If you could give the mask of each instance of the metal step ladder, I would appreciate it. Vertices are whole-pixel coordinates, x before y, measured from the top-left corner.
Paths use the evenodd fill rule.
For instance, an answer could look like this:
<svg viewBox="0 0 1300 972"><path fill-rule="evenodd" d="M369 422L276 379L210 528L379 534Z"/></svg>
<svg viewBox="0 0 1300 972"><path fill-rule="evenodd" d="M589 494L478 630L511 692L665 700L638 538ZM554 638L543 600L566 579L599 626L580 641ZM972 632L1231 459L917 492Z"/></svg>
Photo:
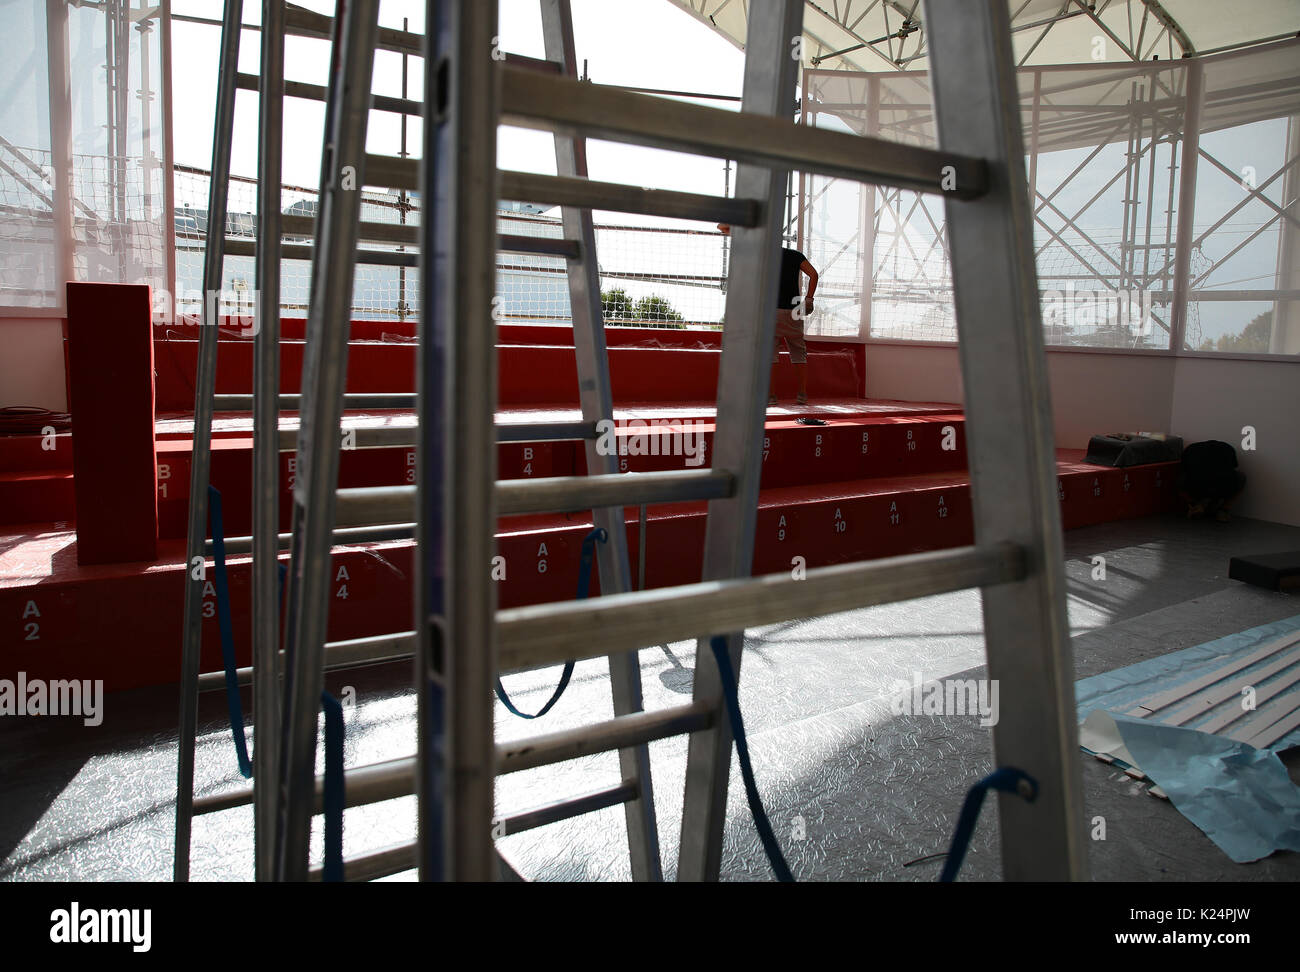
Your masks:
<svg viewBox="0 0 1300 972"><path fill-rule="evenodd" d="M926 9L941 149L932 151L792 123L802 0L751 5L742 115L582 84L568 70L553 77L494 61L495 3L431 0L425 40L427 113L421 162L364 156L365 101L376 33L376 1L350 3L341 37L331 156L381 184L422 190L419 466L416 489L337 490L338 435L358 213L328 174L317 235L315 273L304 397L295 503L275 872L279 879L309 878L308 838L322 783L314 774L317 704L325 665L351 647L325 644L327 557L335 531L417 522L416 631L380 639L387 647L414 642L417 656L418 755L354 769L347 776L348 806L417 793L419 848L404 845L366 856L354 869L373 876L416 863L425 879L488 880L500 873L494 843L494 776L690 733L678 878L718 878L732 743L718 669L705 646L710 635L726 635L732 669L739 673L745 628L973 587L983 590L990 676L1002 682L1002 719L995 732L995 758L1038 782L1035 801L1000 798L1005 878L1050 880L1086 877L1051 424L1007 13L1001 0L930 0ZM965 386L976 545L939 552L755 578L750 574L786 177L790 168L946 195ZM533 201L731 222L733 240L711 469L496 483L491 416L496 393L492 310L496 199L518 193ZM695 585L604 595L594 600L497 610L490 570L496 517L513 513L587 510L686 499L709 500L703 582ZM623 653L683 638L702 638L692 702L502 745L494 744L492 686L498 672ZM500 122L739 160L735 201L584 181L576 148L571 172L549 177L497 172L494 135ZM620 798L607 792L545 809L526 823L551 822ZM558 0L546 0L544 22L557 18Z"/></svg>
<svg viewBox="0 0 1300 972"><path fill-rule="evenodd" d="M690 737L678 878L698 881L718 878L732 743L718 668L701 640L691 704L608 721L518 748L492 745L492 720L482 705L497 667L506 670L693 637L726 635L732 671L739 671L746 627L973 587L982 589L990 676L1002 682L1005 715L995 734L995 760L1033 778L1036 798L1000 797L1004 874L1008 879L1082 879L1086 872L1050 411L1007 9L1001 0L930 0L926 9L941 150L925 150L791 123L802 0L750 5L742 115L494 67L481 55L495 36L495 5L462 1L431 4L427 62L440 64L426 100L442 109L428 120L421 172L425 197L446 201L428 214L421 281L426 319L421 348L423 388L440 391L445 424L432 425L433 402L421 402L419 653L420 749L417 768L422 878L489 879L492 873L491 796L493 775L687 732ZM496 125L500 121L740 160L736 194L752 214L734 234L711 474L728 483L724 493L710 498L703 583L494 612L485 566L495 515L491 465L470 458L486 430L475 425L495 387L490 341L479 326L491 302L491 247L484 231L496 193L491 177ZM977 544L937 553L808 570L804 579L750 574L779 256L782 192L790 168L945 195L952 244ZM603 209L613 195L590 183L572 204ZM623 503L640 502L636 477L620 486ZM708 220L714 210L702 205L677 214Z"/></svg>
<svg viewBox="0 0 1300 972"><path fill-rule="evenodd" d="M280 213L283 96L327 101L327 131L336 108L325 87L283 81L284 34L331 38L333 20L280 0L263 0L262 75L233 74L237 56L241 3L228 2L223 29L223 57L215 147L226 146L224 157L214 150L211 212L224 205L229 146L235 89L259 91L260 118L258 245L210 234L206 254L218 287L222 255L256 257L258 294L254 395L214 394L216 341L200 345L200 381L196 383L196 437L192 492L190 549L196 566L213 553L213 542L205 541L211 418L214 408L254 412L254 534L224 541L226 556L253 553L253 622L254 664L235 673L240 685L253 684L261 739L274 742L281 735L280 551L291 546L294 534L278 534L279 452L297 449L301 431L278 428L280 407L305 411L310 395L279 395L279 265L282 258L312 258L314 247L282 243L283 236L314 235L317 220ZM583 420L496 426L495 437L500 443L587 439L589 469L615 473L593 449L598 421L613 417L597 280L595 287L594 236L589 212L583 212L567 239L553 240L503 234L495 238L499 251L566 257L573 290L577 369L583 391ZM198 694L226 689L225 671L198 674L199 600L204 569L190 583L185 640L175 864L176 880L188 879L191 817L253 802L255 809L256 876L262 881L274 877L275 781L278 775L277 745L257 745L253 787L194 799L193 776ZM584 799L586 810L625 804L633 875L642 880L662 879L647 749L643 743L622 752L623 784ZM337 669L412 657L414 633L402 632L325 645L325 669ZM373 524L363 511L356 526L331 532L331 545L406 539L414 536L414 509L398 523ZM598 559L602 591L627 590L630 584L625 532L608 529L609 544ZM641 709L640 673L633 657L610 657L615 712L626 713ZM416 427L349 430L352 448L415 446ZM420 243L418 226L358 223L357 240L414 247ZM342 409L415 408L416 394L343 394ZM411 867L400 854L380 853L352 863L352 876L378 876ZM379 27L375 46L404 54L423 54L420 35ZM355 253L355 262L417 267L418 252L362 249ZM508 834L552 821L553 811L542 807L504 820L499 828ZM572 53L571 18L565 14L548 22L548 42ZM403 489L349 491L347 499L361 505L402 500ZM371 95L373 109L421 115L420 101ZM415 189L414 171L381 163L374 168ZM556 73L569 69L560 62L513 58L513 62ZM602 526L622 511L600 511ZM339 77L338 43L331 77ZM515 192L529 190L525 179Z"/></svg>

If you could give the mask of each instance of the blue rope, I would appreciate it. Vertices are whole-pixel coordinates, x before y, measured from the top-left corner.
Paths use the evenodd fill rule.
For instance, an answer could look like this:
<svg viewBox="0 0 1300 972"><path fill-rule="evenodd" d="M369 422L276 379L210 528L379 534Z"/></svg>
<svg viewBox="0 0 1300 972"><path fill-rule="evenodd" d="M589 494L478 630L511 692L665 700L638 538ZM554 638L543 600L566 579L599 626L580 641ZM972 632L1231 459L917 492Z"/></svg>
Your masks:
<svg viewBox="0 0 1300 972"><path fill-rule="evenodd" d="M344 744L345 729L342 704L327 691L322 691L321 700L325 718L324 744L325 748L325 771L323 801L324 823L324 853L323 882L342 882L344 878L343 853L343 823L345 803Z"/></svg>
<svg viewBox="0 0 1300 972"><path fill-rule="evenodd" d="M224 665L228 714L240 772L244 778L251 778L253 770L248 753L236 664L228 580L225 559L224 535L221 492L209 484L210 513L215 565L214 576L221 647Z"/></svg>
<svg viewBox="0 0 1300 972"><path fill-rule="evenodd" d="M739 704L737 682L728 651L725 636L715 636L710 640L719 673L747 798L757 831L774 873L780 882L794 882L794 878L786 862L761 800L752 769L744 726Z"/></svg>
<svg viewBox="0 0 1300 972"><path fill-rule="evenodd" d="M1036 781L1021 770L1009 766L996 770L972 786L966 795L939 882L953 882L962 864L975 829L985 795L991 789L1003 792L1020 794L1030 803L1036 799L1038 789ZM1027 793L1021 791L1021 784L1026 784Z"/></svg>
<svg viewBox="0 0 1300 972"><path fill-rule="evenodd" d="M546 715L565 692L575 668L574 661L567 661L565 665L558 685L553 694L540 711L534 714L527 714L518 709L509 697L501 680L497 678L495 690L497 697L513 715L526 719L535 719ZM581 600L587 598L596 542L607 543L608 533L602 528L597 527L588 533L582 544L577 594L576 599Z"/></svg>

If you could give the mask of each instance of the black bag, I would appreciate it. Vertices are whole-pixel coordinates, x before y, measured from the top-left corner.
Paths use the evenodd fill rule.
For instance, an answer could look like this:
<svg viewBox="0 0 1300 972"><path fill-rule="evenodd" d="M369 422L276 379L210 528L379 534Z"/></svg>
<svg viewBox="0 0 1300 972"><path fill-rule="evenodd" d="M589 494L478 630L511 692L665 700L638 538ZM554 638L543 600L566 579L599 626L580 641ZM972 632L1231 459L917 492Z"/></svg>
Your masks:
<svg viewBox="0 0 1300 972"><path fill-rule="evenodd" d="M1180 484L1181 489L1194 499L1228 499L1240 490L1245 477L1237 471L1238 463L1236 452L1232 445L1218 440L1208 440L1189 444L1183 451Z"/></svg>
<svg viewBox="0 0 1300 972"><path fill-rule="evenodd" d="M1162 438L1142 434L1112 433L1112 434L1092 436L1084 462L1091 464L1118 467L1173 461L1178 459L1182 451L1182 438L1177 436L1166 436Z"/></svg>

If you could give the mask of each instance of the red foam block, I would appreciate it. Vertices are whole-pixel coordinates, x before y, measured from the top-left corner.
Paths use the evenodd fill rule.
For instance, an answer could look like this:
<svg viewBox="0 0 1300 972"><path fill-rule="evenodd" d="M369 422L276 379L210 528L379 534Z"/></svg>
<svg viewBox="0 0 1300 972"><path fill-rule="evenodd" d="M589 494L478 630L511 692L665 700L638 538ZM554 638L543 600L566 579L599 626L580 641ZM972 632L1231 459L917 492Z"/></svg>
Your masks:
<svg viewBox="0 0 1300 972"><path fill-rule="evenodd" d="M142 285L71 283L67 285L70 408L75 438L74 467L79 564L96 564L157 559L157 517L154 410L154 362L150 287Z"/></svg>

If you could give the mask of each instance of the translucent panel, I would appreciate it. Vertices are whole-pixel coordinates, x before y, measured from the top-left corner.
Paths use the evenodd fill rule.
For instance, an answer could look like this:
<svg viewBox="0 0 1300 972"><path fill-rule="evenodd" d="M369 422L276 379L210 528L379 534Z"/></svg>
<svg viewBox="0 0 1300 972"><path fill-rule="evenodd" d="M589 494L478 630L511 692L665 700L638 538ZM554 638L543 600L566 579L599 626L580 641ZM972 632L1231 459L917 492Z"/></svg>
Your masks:
<svg viewBox="0 0 1300 972"><path fill-rule="evenodd" d="M4 68L9 73L2 126L6 139L0 146L0 306L59 308L63 302L63 273L71 280L149 284L158 289L166 289L169 236L166 213L160 29L156 7L151 16L139 16L146 4L140 0L119 5L67 6L67 104L51 112L47 28L43 2L8 3L5 9ZM55 154L54 123L63 124L71 155L70 171L62 174ZM60 270L59 252L66 247L71 266ZM67 224L58 229L60 213L71 209Z"/></svg>
<svg viewBox="0 0 1300 972"><path fill-rule="evenodd" d="M1185 349L1234 353L1300 354L1300 324L1294 299L1300 295L1300 125L1300 54L1293 43L1208 60L1205 67L1205 91L1200 130Z"/></svg>
<svg viewBox="0 0 1300 972"><path fill-rule="evenodd" d="M1052 345L1142 349L1170 348L1172 291L1187 76L1184 65L1116 68L1108 66L1021 72L1022 118L1025 127L1026 163L1035 204L1035 248L1046 340Z"/></svg>
<svg viewBox="0 0 1300 972"><path fill-rule="evenodd" d="M45 0L12 0L3 5L4 29L0 31L0 307L48 307L57 303L60 284L55 224L54 187L56 180L52 165L49 111Z"/></svg>
<svg viewBox="0 0 1300 972"><path fill-rule="evenodd" d="M606 321L622 326L720 327L725 307L725 239L720 233L683 221L664 221L672 225L642 226L605 223L597 213L596 231L601 290L606 296ZM572 319L565 262L560 258L502 252L497 261L498 318L514 323L566 323ZM175 170L176 238L179 312L193 317L200 311L203 253L208 228L207 205L210 180L205 169L178 165ZM414 269L361 264L356 270L352 314L353 319L401 321L418 317L418 283ZM360 214L365 222L418 225L421 216L418 194L366 190ZM256 233L256 181L233 175L228 184L227 240L253 241ZM515 204L498 212L499 234L560 239L563 231L557 210L537 212L535 206ZM310 260L285 258L281 270L281 309L286 316L306 316L310 287ZM226 256L222 280L223 304L233 314L242 295L251 293L254 279L254 258ZM305 186L284 184L280 195L283 214L316 218L319 192ZM311 244L310 236L286 236L286 244ZM391 252L398 248L365 243L365 247Z"/></svg>
<svg viewBox="0 0 1300 972"><path fill-rule="evenodd" d="M1052 344L1120 348L1168 348L1170 321L1168 305L1175 229L1184 73L1181 67L1086 65L1079 68L1021 71L1020 82L1027 171L1035 196L1035 245L1046 337ZM857 267L856 280L840 271L831 278L844 305L829 307L811 323L811 333L844 336L849 333L894 340L949 341L956 339L942 200L913 193L853 185L827 190L822 178L801 179L801 241L809 255ZM807 122L927 147L936 145L928 77L913 72L869 75L838 71L805 73Z"/></svg>
<svg viewBox="0 0 1300 972"><path fill-rule="evenodd" d="M1176 322L1175 293L1191 61L1023 68L1018 74L1026 171L1034 206L1035 253L1045 337L1050 345L1122 349L1169 349ZM1188 284L1184 348L1218 350L1260 344L1260 301L1288 301L1300 294L1300 62L1300 44L1290 42L1205 59L1200 97L1195 202L1187 240ZM945 342L956 338L942 208L937 199L805 175L799 178L799 241L815 264L827 264L826 301L810 324L810 334ZM804 123L922 146L936 145L928 78L915 72L806 71L804 82ZM1267 318L1278 335L1262 342L1262 353L1291 353L1296 323L1280 306Z"/></svg>
<svg viewBox="0 0 1300 972"><path fill-rule="evenodd" d="M1189 322L1186 349L1193 351L1239 354L1300 354L1300 299L1254 300L1219 299L1211 290L1194 293L1189 305L1189 318L1196 323L1195 329Z"/></svg>

